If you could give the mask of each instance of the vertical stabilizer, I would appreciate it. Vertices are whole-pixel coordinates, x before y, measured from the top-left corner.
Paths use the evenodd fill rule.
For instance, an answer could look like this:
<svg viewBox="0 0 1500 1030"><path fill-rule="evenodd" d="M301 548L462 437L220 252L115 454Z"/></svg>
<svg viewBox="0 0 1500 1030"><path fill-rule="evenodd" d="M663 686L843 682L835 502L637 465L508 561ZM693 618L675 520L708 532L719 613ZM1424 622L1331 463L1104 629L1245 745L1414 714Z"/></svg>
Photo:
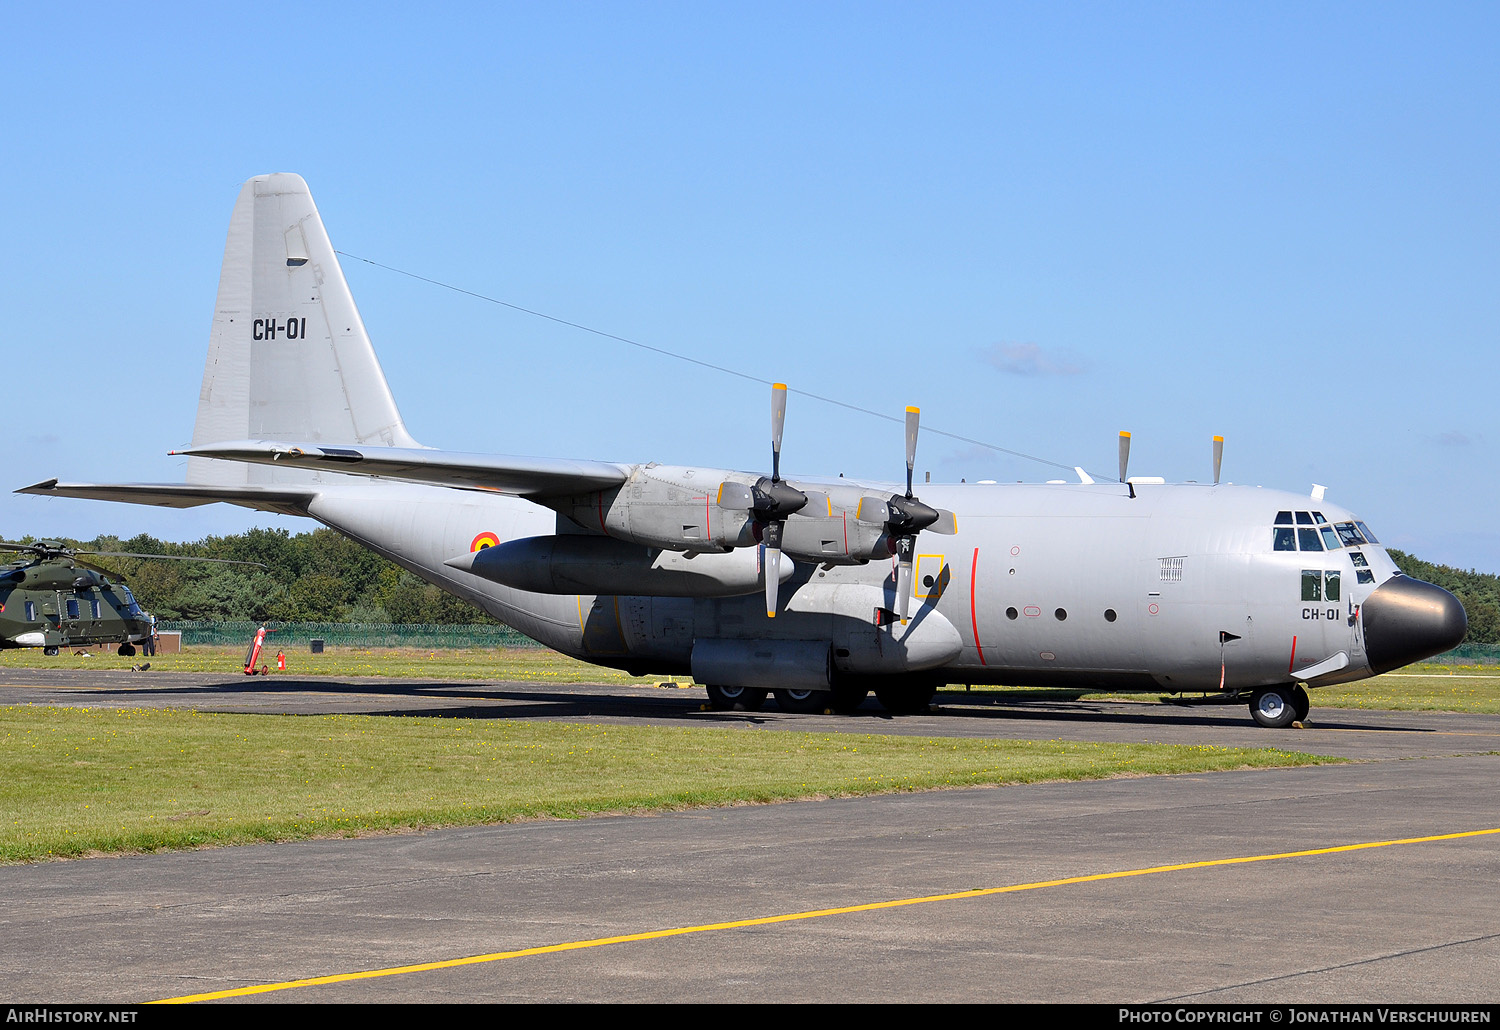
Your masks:
<svg viewBox="0 0 1500 1030"><path fill-rule="evenodd" d="M192 445L239 440L293 441L420 447L407 433L306 183L296 174L279 173L255 177L244 185L231 218ZM318 473L190 457L187 474L189 483L224 485L297 482L320 478Z"/></svg>

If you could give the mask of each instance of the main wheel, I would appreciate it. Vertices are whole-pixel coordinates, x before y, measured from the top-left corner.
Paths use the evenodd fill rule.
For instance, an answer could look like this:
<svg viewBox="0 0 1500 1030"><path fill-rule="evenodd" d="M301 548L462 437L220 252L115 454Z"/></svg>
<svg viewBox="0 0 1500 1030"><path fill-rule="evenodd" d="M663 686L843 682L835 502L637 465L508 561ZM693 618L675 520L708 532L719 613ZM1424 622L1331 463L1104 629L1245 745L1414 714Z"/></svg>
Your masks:
<svg viewBox="0 0 1500 1030"><path fill-rule="evenodd" d="M863 704L869 693L868 688L845 685L837 685L832 692L832 706L835 711L841 714L850 714L854 712Z"/></svg>
<svg viewBox="0 0 1500 1030"><path fill-rule="evenodd" d="M756 689L737 686L707 685L706 689L711 707L716 710L732 710L737 707L745 711L759 711L764 705L768 692L763 689Z"/></svg>
<svg viewBox="0 0 1500 1030"><path fill-rule="evenodd" d="M1292 704L1296 717L1296 721L1305 722L1310 712L1310 699L1306 690L1299 684L1292 689Z"/></svg>
<svg viewBox="0 0 1500 1030"><path fill-rule="evenodd" d="M913 686L909 684L893 684L875 688L876 696L883 706L893 715L904 714L916 714L924 711L929 707L935 689L929 685Z"/></svg>
<svg viewBox="0 0 1500 1030"><path fill-rule="evenodd" d="M1249 705L1252 718L1260 725L1267 728L1284 728L1290 726L1297 716L1293 685L1259 689L1253 695Z"/></svg>
<svg viewBox="0 0 1500 1030"><path fill-rule="evenodd" d="M135 655L136 651L135 647L129 642L120 644L117 652L119 656L130 657Z"/></svg>
<svg viewBox="0 0 1500 1030"><path fill-rule="evenodd" d="M59 647L55 646L44 646L44 655L50 657L56 657L59 653Z"/></svg>
<svg viewBox="0 0 1500 1030"><path fill-rule="evenodd" d="M833 700L831 692L826 690L806 690L778 689L774 691L778 705L783 711L791 713L819 713L832 706Z"/></svg>

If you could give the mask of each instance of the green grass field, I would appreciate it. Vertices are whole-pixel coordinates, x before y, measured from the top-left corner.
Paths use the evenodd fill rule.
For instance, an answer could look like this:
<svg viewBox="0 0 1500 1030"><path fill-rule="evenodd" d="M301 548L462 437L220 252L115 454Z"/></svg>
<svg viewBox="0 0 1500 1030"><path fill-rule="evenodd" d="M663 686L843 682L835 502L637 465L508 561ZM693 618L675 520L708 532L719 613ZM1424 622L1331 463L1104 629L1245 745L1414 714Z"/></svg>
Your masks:
<svg viewBox="0 0 1500 1030"><path fill-rule="evenodd" d="M742 729L624 727L427 717L239 715L156 709L86 709L27 705L0 707L0 861L9 862L499 822L971 786L1323 763L1328 759L1277 750L771 732Z"/></svg>

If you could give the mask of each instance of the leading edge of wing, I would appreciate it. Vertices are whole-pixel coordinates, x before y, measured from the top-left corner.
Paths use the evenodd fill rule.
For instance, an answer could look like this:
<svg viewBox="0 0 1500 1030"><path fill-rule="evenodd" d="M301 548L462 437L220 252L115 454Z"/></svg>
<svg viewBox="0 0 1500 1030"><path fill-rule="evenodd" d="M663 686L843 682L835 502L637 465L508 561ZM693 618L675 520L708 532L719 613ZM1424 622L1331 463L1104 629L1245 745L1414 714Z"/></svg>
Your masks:
<svg viewBox="0 0 1500 1030"><path fill-rule="evenodd" d="M189 508L217 502L229 503L264 511L305 516L309 504L316 494L316 489L293 486L221 486L168 483L128 483L106 484L66 483L51 479L13 491L20 494L123 502L175 508Z"/></svg>
<svg viewBox="0 0 1500 1030"><path fill-rule="evenodd" d="M365 476L377 476L456 488L491 490L526 497L537 497L585 493L624 484L630 472L626 466L608 462L480 454L435 450L348 445L338 446L259 441L235 441L203 445L169 453Z"/></svg>

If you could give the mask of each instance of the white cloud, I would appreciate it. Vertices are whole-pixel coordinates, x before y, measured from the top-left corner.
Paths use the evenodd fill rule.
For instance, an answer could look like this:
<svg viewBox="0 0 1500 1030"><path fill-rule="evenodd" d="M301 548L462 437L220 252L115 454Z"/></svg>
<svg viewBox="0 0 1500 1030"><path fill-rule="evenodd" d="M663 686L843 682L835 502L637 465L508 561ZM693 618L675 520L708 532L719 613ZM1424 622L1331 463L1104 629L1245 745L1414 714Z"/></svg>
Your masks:
<svg viewBox="0 0 1500 1030"><path fill-rule="evenodd" d="M1084 367L1069 352L1060 350L1050 352L1033 343L997 343L983 351L984 360L1002 372L1024 376L1051 375L1076 375L1084 372Z"/></svg>

